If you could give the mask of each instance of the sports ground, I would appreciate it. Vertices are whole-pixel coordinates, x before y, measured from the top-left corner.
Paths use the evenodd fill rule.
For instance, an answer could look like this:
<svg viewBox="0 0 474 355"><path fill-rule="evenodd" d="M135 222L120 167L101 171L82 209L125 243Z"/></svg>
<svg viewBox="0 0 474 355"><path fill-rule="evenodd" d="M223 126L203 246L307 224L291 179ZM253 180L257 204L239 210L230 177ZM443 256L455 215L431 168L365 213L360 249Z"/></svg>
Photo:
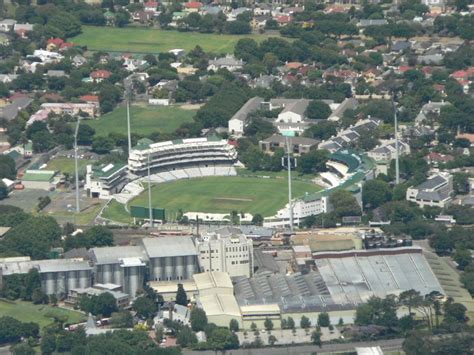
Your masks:
<svg viewBox="0 0 474 355"><path fill-rule="evenodd" d="M179 180L155 185L152 186L152 206L166 209L167 218L173 218L179 210L186 212L230 213L232 210L254 214L258 213L265 217L273 215L287 203L288 195L287 180L282 178L267 178L234 176L232 177L211 177ZM321 190L319 186L309 182L295 180L292 185L293 197L303 196L306 192L310 193ZM117 204L113 204L110 209L104 212L103 217L124 222L128 221L125 211L118 208ZM128 205L148 207L147 189L141 195L130 201Z"/></svg>
<svg viewBox="0 0 474 355"><path fill-rule="evenodd" d="M35 305L30 302L16 301L12 301L0 299L0 315L5 316L9 316L22 321L23 322L34 322L39 324L41 328L49 325L53 323L55 318L61 318L66 323L77 323L85 321L86 317L84 314L74 311L56 307L53 307L49 305Z"/></svg>
<svg viewBox="0 0 474 355"><path fill-rule="evenodd" d="M192 118L195 114L196 110L184 109L179 106L145 106L133 105L130 110L131 120L131 132L137 134L148 135L153 132L168 133L172 133L183 123L188 122L192 122ZM105 136L111 133L116 133L127 134L126 125L126 107L117 107L115 110L102 116L97 120L90 120L85 123L94 128L97 136Z"/></svg>
<svg viewBox="0 0 474 355"><path fill-rule="evenodd" d="M87 46L89 50L97 51L143 53L158 53L167 51L178 48L189 51L199 45L206 51L217 53L232 53L235 45L239 39L246 38L252 38L258 41L262 41L271 35L263 34L235 35L200 33L194 32L181 32L174 30L166 30L147 28L135 28L131 27L123 28L82 26L82 34L70 39L74 43L83 46Z"/></svg>

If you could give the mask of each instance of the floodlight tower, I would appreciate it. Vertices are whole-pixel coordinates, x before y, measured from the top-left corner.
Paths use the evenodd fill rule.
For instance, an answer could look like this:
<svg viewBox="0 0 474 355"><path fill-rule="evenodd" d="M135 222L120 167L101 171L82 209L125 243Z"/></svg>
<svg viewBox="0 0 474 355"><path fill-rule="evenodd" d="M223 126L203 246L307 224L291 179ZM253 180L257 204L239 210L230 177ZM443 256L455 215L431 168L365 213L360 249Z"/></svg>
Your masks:
<svg viewBox="0 0 474 355"><path fill-rule="evenodd" d="M289 212L289 216L290 232L293 232L293 224L294 226L293 217L292 192L291 168L290 146L289 139L290 138L286 137L286 146L287 150L286 165L288 173L288 198ZM282 157L282 166L285 167L285 159L286 158ZM296 168L296 159L294 159L295 165Z"/></svg>
<svg viewBox="0 0 474 355"><path fill-rule="evenodd" d="M150 151L148 151L147 158L147 163L148 169L147 167L148 181L148 201L149 215L149 219L150 227L154 228L153 227L153 216L151 200L151 187L150 168Z"/></svg>
<svg viewBox="0 0 474 355"><path fill-rule="evenodd" d="M78 116L74 137L74 146L75 166L75 177L76 197L76 212L79 213L80 211L80 205L79 198L80 200L79 187L79 183L78 162L78 143L77 145L78 131L80 122L80 118Z"/></svg>
<svg viewBox="0 0 474 355"><path fill-rule="evenodd" d="M131 137L130 118L130 105L131 91L131 87L127 87L126 90L126 102L127 120L127 124L128 144L128 153L130 157L131 147L132 149Z"/></svg>
<svg viewBox="0 0 474 355"><path fill-rule="evenodd" d="M395 146L395 151L396 149L395 158L395 176L396 174L395 181L396 185L398 185L400 181L399 180L399 151L398 130L397 109L395 103L395 93L393 93L392 98L392 103L394 114L394 126Z"/></svg>

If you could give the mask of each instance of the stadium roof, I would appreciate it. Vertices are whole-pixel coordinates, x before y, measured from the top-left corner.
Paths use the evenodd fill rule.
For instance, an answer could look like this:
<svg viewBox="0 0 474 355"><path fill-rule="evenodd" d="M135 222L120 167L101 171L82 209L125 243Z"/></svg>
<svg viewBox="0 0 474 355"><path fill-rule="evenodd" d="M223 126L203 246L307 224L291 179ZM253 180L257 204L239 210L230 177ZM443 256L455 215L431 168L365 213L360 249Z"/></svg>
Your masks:
<svg viewBox="0 0 474 355"><path fill-rule="evenodd" d="M214 142L218 142L224 140L218 136L208 136L210 137L196 138L178 139L170 141L158 142L155 143L149 139L145 138L138 141L136 146L132 149L139 150L145 150L151 148L155 148L175 145L193 143Z"/></svg>
<svg viewBox="0 0 474 355"><path fill-rule="evenodd" d="M361 162L359 157L354 153L350 151L340 151L333 153L329 156L329 160L335 160L342 163L348 167L349 168L348 172L350 173L355 171L360 166Z"/></svg>
<svg viewBox="0 0 474 355"><path fill-rule="evenodd" d="M142 239L142 243L149 258L154 258L169 257L180 256L197 255L196 247L194 241L192 237L182 236L176 237L166 237L146 238Z"/></svg>

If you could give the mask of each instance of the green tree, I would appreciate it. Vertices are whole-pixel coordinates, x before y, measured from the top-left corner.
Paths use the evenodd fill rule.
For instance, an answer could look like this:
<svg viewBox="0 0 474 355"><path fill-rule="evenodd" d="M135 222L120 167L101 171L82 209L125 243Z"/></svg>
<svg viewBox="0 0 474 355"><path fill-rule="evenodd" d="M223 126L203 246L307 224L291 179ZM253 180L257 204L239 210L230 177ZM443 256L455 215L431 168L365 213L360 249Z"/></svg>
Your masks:
<svg viewBox="0 0 474 355"><path fill-rule="evenodd" d="M25 343L20 343L11 347L10 351L11 351L13 355L35 355L36 353L35 351L29 344Z"/></svg>
<svg viewBox="0 0 474 355"><path fill-rule="evenodd" d="M273 335L269 335L268 340L268 344L271 346L275 346L273 345L277 342L277 338Z"/></svg>
<svg viewBox="0 0 474 355"><path fill-rule="evenodd" d="M322 342L321 340L322 334L316 330L311 333L311 341L314 345L318 345L320 347L322 346Z"/></svg>
<svg viewBox="0 0 474 355"><path fill-rule="evenodd" d="M54 14L48 21L48 25L58 29L64 34L63 38L69 37L73 37L81 33L81 27L80 23L75 16L67 12L60 11Z"/></svg>
<svg viewBox="0 0 474 355"><path fill-rule="evenodd" d="M189 326L186 326L182 327L177 336L177 343L181 345L181 346L185 348L193 345L197 343L197 338L195 334Z"/></svg>
<svg viewBox="0 0 474 355"><path fill-rule="evenodd" d="M120 310L122 311L111 313L111 317L109 322L113 328L129 328L133 327L133 323L134 323L132 314L128 311L124 310Z"/></svg>
<svg viewBox="0 0 474 355"><path fill-rule="evenodd" d="M349 191L343 190L338 190L334 192L329 196L329 201L333 207L335 213L338 217L351 216L356 216L361 215L361 211L360 207L355 198Z"/></svg>
<svg viewBox="0 0 474 355"><path fill-rule="evenodd" d="M0 180L0 200L2 200L8 197L8 193L9 193L7 186Z"/></svg>
<svg viewBox="0 0 474 355"><path fill-rule="evenodd" d="M138 316L144 319L147 319L152 317L156 314L157 310L157 306L154 301L145 296L141 296L136 299L133 304L133 308L137 313Z"/></svg>
<svg viewBox="0 0 474 355"><path fill-rule="evenodd" d="M182 284L178 284L178 287L176 297L176 304L184 306L187 306L188 302L188 298Z"/></svg>
<svg viewBox="0 0 474 355"><path fill-rule="evenodd" d="M231 319L230 323L229 324L229 329L233 332L238 332L239 330L239 324L237 320L235 319Z"/></svg>
<svg viewBox="0 0 474 355"><path fill-rule="evenodd" d="M11 179L15 179L16 175L16 165L14 160L8 155L0 155L0 179L6 178Z"/></svg>
<svg viewBox="0 0 474 355"><path fill-rule="evenodd" d="M267 317L264 322L264 324L265 330L269 331L273 330L274 325L272 321L272 320Z"/></svg>
<svg viewBox="0 0 474 355"><path fill-rule="evenodd" d="M103 226L94 226L88 230L83 234L89 242L89 248L94 247L113 246L114 244L113 235L112 231L108 228Z"/></svg>
<svg viewBox="0 0 474 355"><path fill-rule="evenodd" d="M369 209L373 209L378 207L391 199L391 192L388 183L382 180L375 179L373 180L369 180L364 183L362 190L362 197L363 205Z"/></svg>
<svg viewBox="0 0 474 355"><path fill-rule="evenodd" d="M208 320L205 311L199 308L195 307L194 307L191 312L190 318L191 326L192 330L196 332L204 330L208 323Z"/></svg>
<svg viewBox="0 0 474 355"><path fill-rule="evenodd" d="M409 311L409 315L413 314L412 313L412 309L417 307L418 306L423 302L423 298L420 294L420 292L412 289L411 290L403 291L399 296L399 302L407 307Z"/></svg>
<svg viewBox="0 0 474 355"><path fill-rule="evenodd" d="M303 315L301 318L300 323L300 327L304 329L307 329L311 327L311 322L308 317L307 317Z"/></svg>
<svg viewBox="0 0 474 355"><path fill-rule="evenodd" d="M318 320L317 322L318 326L323 327L329 327L330 323L330 320L329 315L327 312L323 312L318 315Z"/></svg>
<svg viewBox="0 0 474 355"><path fill-rule="evenodd" d="M329 106L325 102L318 100L312 100L308 105L305 113L308 118L313 119L327 119L331 113L331 110Z"/></svg>
<svg viewBox="0 0 474 355"><path fill-rule="evenodd" d="M303 174L311 174L324 171L326 170L326 164L329 155L328 151L324 150L312 150L308 153L304 154L300 157L298 167L298 171Z"/></svg>

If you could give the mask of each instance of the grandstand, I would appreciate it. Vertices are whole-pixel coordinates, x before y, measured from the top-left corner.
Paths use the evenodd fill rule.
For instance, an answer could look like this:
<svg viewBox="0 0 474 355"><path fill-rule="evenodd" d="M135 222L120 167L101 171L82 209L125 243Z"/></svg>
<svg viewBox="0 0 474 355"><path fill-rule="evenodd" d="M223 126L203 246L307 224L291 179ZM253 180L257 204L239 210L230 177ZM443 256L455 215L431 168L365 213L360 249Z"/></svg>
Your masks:
<svg viewBox="0 0 474 355"><path fill-rule="evenodd" d="M237 153L234 147L225 140L218 137L211 137L207 138L202 138L182 139L178 140L154 143L147 139L140 140L130 153L128 163L129 173L143 176L147 174L148 166L148 160L150 163L150 169L152 173L165 173L161 177L166 181L203 176L228 175L232 173L230 169L237 160Z"/></svg>

